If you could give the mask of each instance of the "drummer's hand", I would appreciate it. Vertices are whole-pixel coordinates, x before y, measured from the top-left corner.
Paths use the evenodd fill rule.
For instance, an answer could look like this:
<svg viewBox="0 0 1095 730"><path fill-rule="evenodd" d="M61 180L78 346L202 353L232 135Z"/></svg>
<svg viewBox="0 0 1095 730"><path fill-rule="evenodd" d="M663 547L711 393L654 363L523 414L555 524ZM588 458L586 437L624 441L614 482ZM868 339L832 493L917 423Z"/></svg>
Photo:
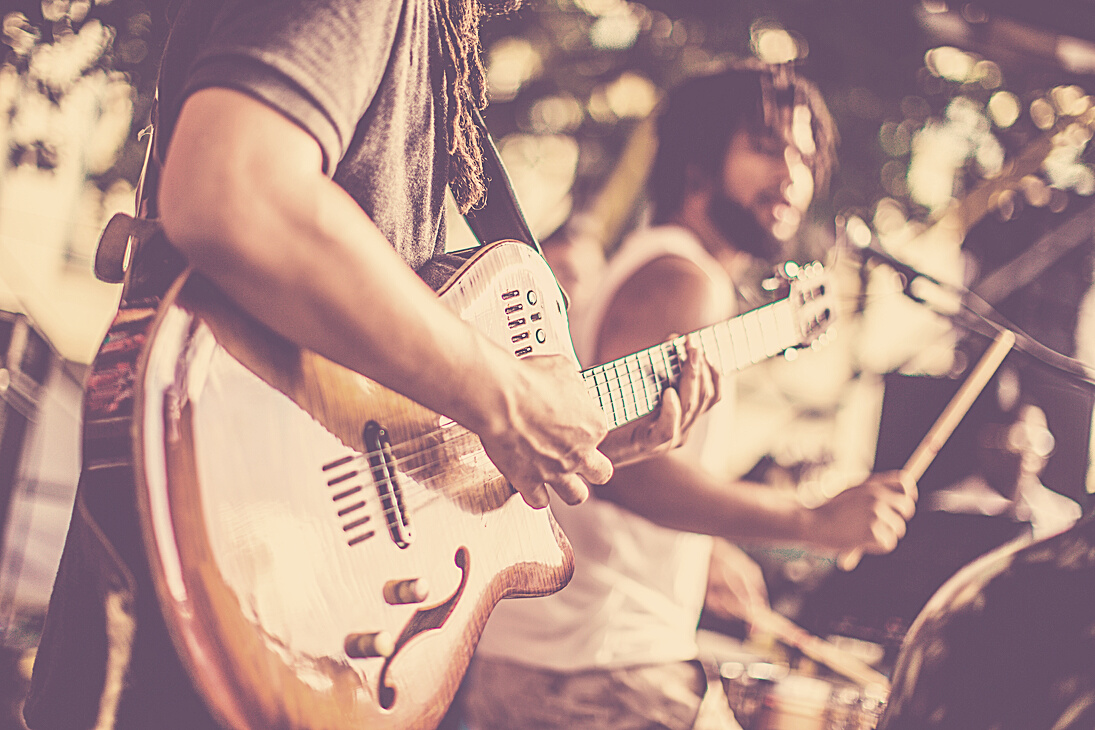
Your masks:
<svg viewBox="0 0 1095 730"><path fill-rule="evenodd" d="M748 555L737 546L721 538L715 538L711 560L704 609L720 619L735 618L750 622L755 611L768 609L769 605L765 581L761 567Z"/></svg>
<svg viewBox="0 0 1095 730"><path fill-rule="evenodd" d="M917 495L916 483L899 470L872 474L867 480L840 493L818 507L810 510L805 535L816 545L843 553L857 553L884 554L893 550L906 531L906 523L914 514Z"/></svg>
<svg viewBox="0 0 1095 730"><path fill-rule="evenodd" d="M651 414L610 432L599 448L618 467L670 451L684 443L689 431L699 416L711 408L721 397L720 372L705 358L696 335L686 336L680 375L676 386L663 391L658 406Z"/></svg>

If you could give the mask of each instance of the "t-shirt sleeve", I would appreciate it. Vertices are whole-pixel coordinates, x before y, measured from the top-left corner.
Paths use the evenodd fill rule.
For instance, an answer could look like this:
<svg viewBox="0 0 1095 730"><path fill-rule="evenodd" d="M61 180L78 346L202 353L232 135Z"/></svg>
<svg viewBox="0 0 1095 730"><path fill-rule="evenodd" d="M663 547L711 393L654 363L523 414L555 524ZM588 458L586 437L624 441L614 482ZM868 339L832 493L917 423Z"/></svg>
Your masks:
<svg viewBox="0 0 1095 730"><path fill-rule="evenodd" d="M384 76L404 4L399 0L226 0L216 14L210 32L196 56L183 92L184 97L202 88L225 87L246 93L270 105L309 132L322 148L325 171L330 175L348 147L361 116L368 107Z"/></svg>

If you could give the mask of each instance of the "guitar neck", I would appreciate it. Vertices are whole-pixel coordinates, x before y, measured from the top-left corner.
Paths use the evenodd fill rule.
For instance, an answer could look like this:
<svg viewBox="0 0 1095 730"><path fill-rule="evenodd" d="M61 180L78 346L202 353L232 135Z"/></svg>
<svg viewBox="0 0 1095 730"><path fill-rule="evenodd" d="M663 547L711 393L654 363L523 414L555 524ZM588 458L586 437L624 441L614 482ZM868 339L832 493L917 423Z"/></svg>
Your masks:
<svg viewBox="0 0 1095 730"><path fill-rule="evenodd" d="M685 336L585 370L581 373L590 393L596 398L607 417L610 430L625 425L653 411L657 406L662 392L676 384L680 375ZM775 355L800 343L800 336L795 325L791 303L784 299L696 331L701 350L711 364L724 374L738 371Z"/></svg>

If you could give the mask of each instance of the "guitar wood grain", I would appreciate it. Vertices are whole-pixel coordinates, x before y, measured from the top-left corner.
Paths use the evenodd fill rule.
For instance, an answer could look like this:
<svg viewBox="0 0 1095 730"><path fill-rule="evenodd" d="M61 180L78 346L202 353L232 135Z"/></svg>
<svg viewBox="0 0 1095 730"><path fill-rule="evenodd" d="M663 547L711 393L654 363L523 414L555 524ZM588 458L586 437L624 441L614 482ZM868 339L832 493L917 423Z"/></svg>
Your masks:
<svg viewBox="0 0 1095 730"><path fill-rule="evenodd" d="M201 276L187 273L164 301L140 367L135 426L141 516L160 603L177 648L210 709L230 728L433 728L451 701L491 609L502 597L546 595L564 586L573 570L573 554L548 510L531 510L490 463L474 435L370 380L287 342L242 313ZM510 347L519 328L503 310L520 298L524 318L539 312L531 353L560 352L573 358L560 291L544 261L526 245L503 241L482 249L440 294L443 301L499 344ZM364 452L363 427L374 420L387 431L414 539L403 549L392 540ZM399 640L391 657L350 658L344 648L348 635L379 632ZM384 598L385 583L417 578L430 588L423 604L390 604Z"/></svg>

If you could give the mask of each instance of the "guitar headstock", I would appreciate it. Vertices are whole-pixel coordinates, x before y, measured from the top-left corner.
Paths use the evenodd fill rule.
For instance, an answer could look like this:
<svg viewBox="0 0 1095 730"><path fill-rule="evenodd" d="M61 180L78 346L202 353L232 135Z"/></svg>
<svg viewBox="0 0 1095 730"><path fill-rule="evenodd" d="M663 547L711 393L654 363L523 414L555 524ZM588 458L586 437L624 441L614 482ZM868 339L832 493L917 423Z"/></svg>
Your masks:
<svg viewBox="0 0 1095 730"><path fill-rule="evenodd" d="M787 299L790 305L793 326L799 337L799 348L810 346L825 334L835 317L835 300L828 273L822 264L816 261L801 266L793 262L788 262L780 267L780 273L787 281L789 289Z"/></svg>

